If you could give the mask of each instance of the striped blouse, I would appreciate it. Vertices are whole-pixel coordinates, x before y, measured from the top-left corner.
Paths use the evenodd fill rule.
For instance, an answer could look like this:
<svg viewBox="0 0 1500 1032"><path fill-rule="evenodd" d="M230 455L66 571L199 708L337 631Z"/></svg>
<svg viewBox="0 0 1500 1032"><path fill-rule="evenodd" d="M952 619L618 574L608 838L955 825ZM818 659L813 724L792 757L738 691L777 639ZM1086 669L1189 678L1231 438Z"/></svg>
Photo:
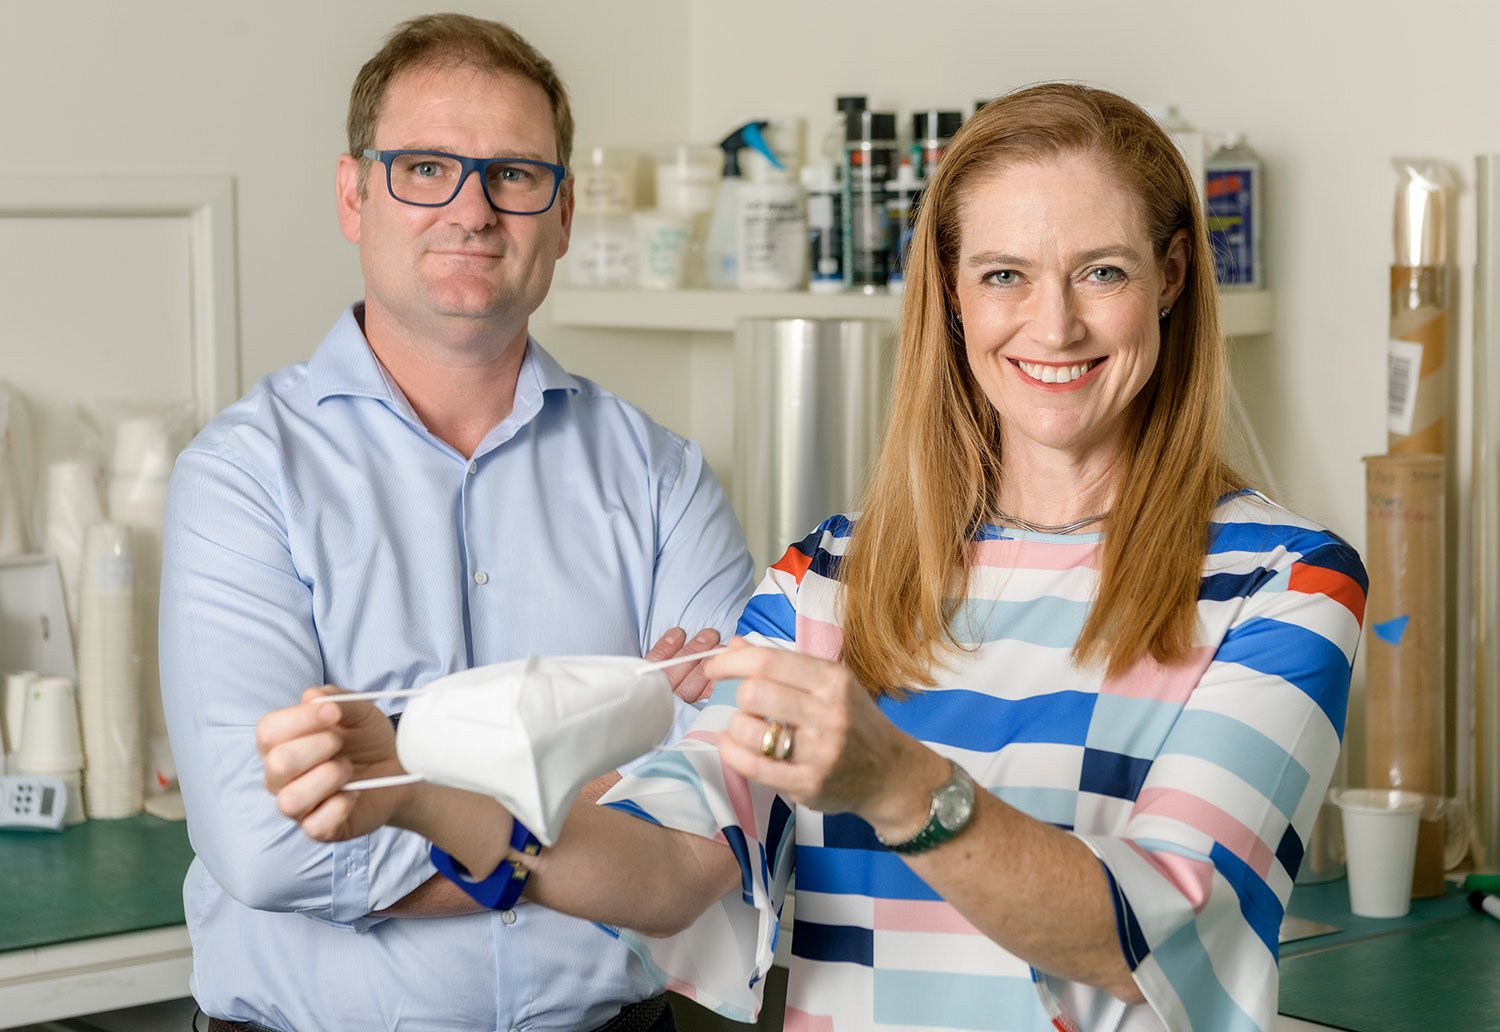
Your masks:
<svg viewBox="0 0 1500 1032"><path fill-rule="evenodd" d="M989 526L975 537L968 590L951 627L964 646L933 688L879 704L895 724L954 761L1010 806L1076 835L1099 857L1112 888L1119 943L1146 1003L1130 1006L1099 989L1039 972L980 933L852 815L812 812L724 769L715 744L735 708L735 682L720 684L689 735L627 776L602 802L663 825L725 841L739 858L743 883L680 935L660 939L618 932L664 983L733 1019L753 1021L779 936L779 914L795 871L795 907L785 1028L789 1032L851 1032L863 1029L1201 1029L1269 1032L1277 1009L1277 931L1307 839L1336 763L1365 598L1366 578L1358 554L1334 534L1248 491L1224 498L1215 514L1198 605L1194 648L1185 663L1165 667L1146 659L1116 679L1070 660L1098 583L1101 535L1054 536ZM837 569L855 522L834 516L772 566L741 618L739 631L757 641L831 659L840 655Z"/></svg>

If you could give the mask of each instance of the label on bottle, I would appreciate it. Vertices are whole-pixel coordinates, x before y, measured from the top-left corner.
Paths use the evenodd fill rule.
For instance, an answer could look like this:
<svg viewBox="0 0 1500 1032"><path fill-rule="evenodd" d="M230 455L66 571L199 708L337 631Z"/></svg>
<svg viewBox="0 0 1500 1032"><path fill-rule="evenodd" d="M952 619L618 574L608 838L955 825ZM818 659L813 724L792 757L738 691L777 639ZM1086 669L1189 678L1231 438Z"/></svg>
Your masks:
<svg viewBox="0 0 1500 1032"><path fill-rule="evenodd" d="M1421 366L1424 348L1420 343L1392 338L1389 342L1388 363L1388 433L1406 436L1411 434L1416 410Z"/></svg>
<svg viewBox="0 0 1500 1032"><path fill-rule="evenodd" d="M1208 169L1206 176L1206 192L1207 224L1215 265L1215 277L1220 286L1260 287L1255 249L1255 221L1262 216L1255 208L1254 196L1257 172L1251 167Z"/></svg>
<svg viewBox="0 0 1500 1032"><path fill-rule="evenodd" d="M845 179L844 244L846 280L853 287L885 287L890 277L893 244L889 214L887 208L888 194L885 184L895 173L896 149L891 147L879 146L856 149L851 145Z"/></svg>
<svg viewBox="0 0 1500 1032"><path fill-rule="evenodd" d="M752 190L741 190L741 213L738 264L739 285L741 289L793 289L802 286L804 225L800 201L795 192L781 197L757 196Z"/></svg>

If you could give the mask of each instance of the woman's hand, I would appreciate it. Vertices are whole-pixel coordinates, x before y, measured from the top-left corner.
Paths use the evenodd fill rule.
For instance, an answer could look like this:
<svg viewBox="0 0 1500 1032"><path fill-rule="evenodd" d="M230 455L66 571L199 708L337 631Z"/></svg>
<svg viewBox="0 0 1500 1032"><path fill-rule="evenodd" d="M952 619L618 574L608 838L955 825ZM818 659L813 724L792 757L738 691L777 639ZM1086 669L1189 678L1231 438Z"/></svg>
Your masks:
<svg viewBox="0 0 1500 1032"><path fill-rule="evenodd" d="M890 722L867 691L842 664L772 648L755 648L737 639L729 651L706 662L707 674L715 680L739 678L736 713L719 743L724 764L745 777L771 787L797 802L826 813L851 812L865 819L886 838L906 838L925 824L931 792L947 778L947 762ZM763 752L770 720L791 730L791 752L783 759L768 757Z"/></svg>
<svg viewBox="0 0 1500 1032"><path fill-rule="evenodd" d="M367 834L396 818L411 794L412 785L344 793L341 788L352 780L404 773L397 758L395 732L387 716L369 702L319 703L319 699L337 690L327 686L306 689L300 705L270 712L257 725L257 745L263 759L266 786L276 798L280 811L300 824L309 837L321 841L339 841Z"/></svg>

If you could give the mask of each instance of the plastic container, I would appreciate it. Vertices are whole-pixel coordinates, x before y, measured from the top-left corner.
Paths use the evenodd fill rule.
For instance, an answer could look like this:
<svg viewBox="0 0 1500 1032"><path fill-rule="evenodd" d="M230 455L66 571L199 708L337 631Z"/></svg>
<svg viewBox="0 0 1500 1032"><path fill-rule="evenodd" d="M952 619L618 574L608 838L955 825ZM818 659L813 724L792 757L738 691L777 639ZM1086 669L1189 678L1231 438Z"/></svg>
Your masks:
<svg viewBox="0 0 1500 1032"><path fill-rule="evenodd" d="M625 287L635 285L637 242L635 224L630 214L600 215L575 215L567 260L568 278L570 285L585 287Z"/></svg>
<svg viewBox="0 0 1500 1032"><path fill-rule="evenodd" d="M712 211L722 172L722 155L717 147L702 145L676 145L654 151L655 169L656 205L659 210L695 215L706 215Z"/></svg>
<svg viewBox="0 0 1500 1032"><path fill-rule="evenodd" d="M779 161L775 162L753 150L745 152L742 164L745 176L738 189L737 271L739 289L784 291L804 288L806 278L805 245L807 230L802 188L796 177L800 162L800 122L774 121L765 128L764 140Z"/></svg>
<svg viewBox="0 0 1500 1032"><path fill-rule="evenodd" d="M582 149L575 159L573 171L575 179L576 214L626 214L636 209L636 177L637 151L631 148L596 146Z"/></svg>
<svg viewBox="0 0 1500 1032"><path fill-rule="evenodd" d="M1205 164L1205 198L1208 227L1217 283L1222 290L1257 290L1265 288L1263 248L1263 165L1258 155L1246 145L1239 134L1228 134L1223 146L1214 151Z"/></svg>
<svg viewBox="0 0 1500 1032"><path fill-rule="evenodd" d="M890 276L894 241L887 204L887 184L897 173L898 149L895 114L863 111L849 114L846 120L843 208L843 236L845 283L851 289L866 293L884 292Z"/></svg>
<svg viewBox="0 0 1500 1032"><path fill-rule="evenodd" d="M842 232L842 187L838 172L839 166L825 160L804 166L799 175L806 194L808 269L808 289L815 293L837 293L844 291Z"/></svg>
<svg viewBox="0 0 1500 1032"><path fill-rule="evenodd" d="M672 211L655 210L634 213L637 249L636 269L638 286L647 289L667 290L681 288L685 282L685 276L693 233L693 218L688 214Z"/></svg>

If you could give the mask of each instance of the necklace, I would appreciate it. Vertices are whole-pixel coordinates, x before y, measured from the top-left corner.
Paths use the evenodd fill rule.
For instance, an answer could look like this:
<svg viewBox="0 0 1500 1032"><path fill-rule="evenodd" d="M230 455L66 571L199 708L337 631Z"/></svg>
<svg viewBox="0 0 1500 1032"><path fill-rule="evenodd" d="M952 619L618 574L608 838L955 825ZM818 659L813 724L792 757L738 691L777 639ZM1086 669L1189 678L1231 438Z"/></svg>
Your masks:
<svg viewBox="0 0 1500 1032"><path fill-rule="evenodd" d="M1108 512L1082 518L1068 523L1057 525L1046 525L1036 523L996 510L994 514L997 521L1004 523L1029 532L1045 534L1065 535L1102 521L1108 516Z"/></svg>

